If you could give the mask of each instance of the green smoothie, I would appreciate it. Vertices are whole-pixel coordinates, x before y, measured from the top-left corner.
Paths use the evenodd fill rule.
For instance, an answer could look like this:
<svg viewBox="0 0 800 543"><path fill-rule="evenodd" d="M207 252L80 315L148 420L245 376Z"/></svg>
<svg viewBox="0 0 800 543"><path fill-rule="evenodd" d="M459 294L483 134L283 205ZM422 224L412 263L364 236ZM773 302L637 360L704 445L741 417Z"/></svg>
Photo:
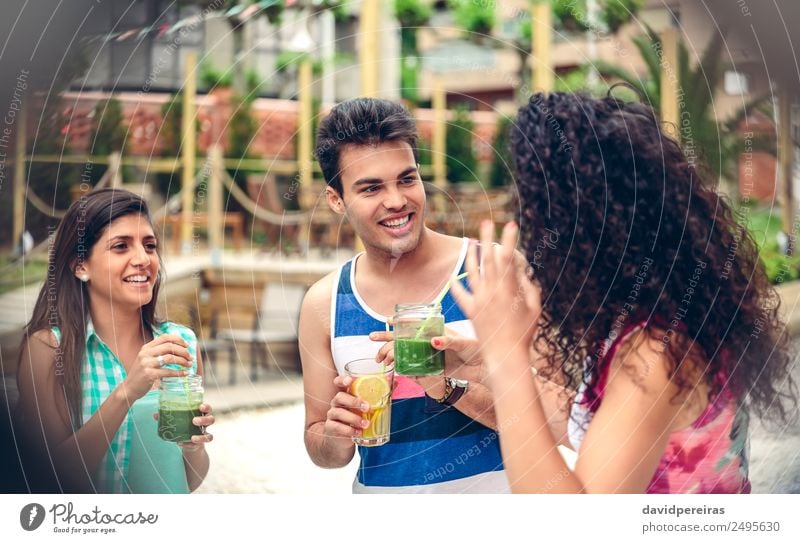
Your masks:
<svg viewBox="0 0 800 543"><path fill-rule="evenodd" d="M188 405L187 402L175 403L161 402L159 407L158 436L163 440L175 442L190 442L193 435L202 435L202 429L192 423L193 419L203 415L199 409L200 404L199 402L195 405Z"/></svg>
<svg viewBox="0 0 800 543"><path fill-rule="evenodd" d="M395 369L396 374L410 376L421 376L438 375L444 373L444 352L437 350L432 347L430 338L415 339L411 338L397 338L394 343Z"/></svg>

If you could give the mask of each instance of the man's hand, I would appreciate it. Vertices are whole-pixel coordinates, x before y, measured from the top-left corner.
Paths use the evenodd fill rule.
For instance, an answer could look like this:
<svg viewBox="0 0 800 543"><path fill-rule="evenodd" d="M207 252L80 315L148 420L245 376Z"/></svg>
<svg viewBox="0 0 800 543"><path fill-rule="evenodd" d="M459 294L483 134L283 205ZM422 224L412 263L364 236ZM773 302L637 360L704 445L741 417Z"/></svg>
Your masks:
<svg viewBox="0 0 800 543"><path fill-rule="evenodd" d="M370 423L360 415L369 411L369 404L348 393L349 388L353 381L351 376L337 376L334 380L334 384L339 390L330 402L331 407L327 412L326 420L323 429L323 434L327 437L352 440L353 436L360 436L363 429Z"/></svg>

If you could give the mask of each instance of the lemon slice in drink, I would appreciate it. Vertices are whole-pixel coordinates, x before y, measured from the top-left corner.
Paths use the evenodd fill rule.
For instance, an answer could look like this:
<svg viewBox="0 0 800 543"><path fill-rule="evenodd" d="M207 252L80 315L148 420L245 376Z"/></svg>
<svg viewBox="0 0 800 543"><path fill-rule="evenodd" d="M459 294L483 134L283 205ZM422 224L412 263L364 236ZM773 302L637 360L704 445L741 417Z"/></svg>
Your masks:
<svg viewBox="0 0 800 543"><path fill-rule="evenodd" d="M378 375L370 375L356 378L352 385L352 394L369 404L371 408L375 408L379 407L383 404L384 400L391 392L389 383L386 379Z"/></svg>

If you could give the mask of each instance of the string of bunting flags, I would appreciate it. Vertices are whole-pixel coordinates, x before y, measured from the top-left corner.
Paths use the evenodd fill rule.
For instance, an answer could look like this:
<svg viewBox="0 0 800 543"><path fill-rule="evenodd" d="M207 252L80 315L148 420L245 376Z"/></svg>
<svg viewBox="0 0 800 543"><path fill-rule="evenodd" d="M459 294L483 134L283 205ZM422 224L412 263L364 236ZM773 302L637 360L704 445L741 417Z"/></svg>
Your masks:
<svg viewBox="0 0 800 543"><path fill-rule="evenodd" d="M183 28L191 29L204 21L216 19L230 19L235 17L241 24L269 9L282 3L286 7L292 7L297 4L297 0L261 0L248 4L237 4L225 10L215 10L214 7L222 4L222 0L214 1L200 13L189 16L172 23L165 22L103 34L88 36L84 37L82 41L86 43L105 42L120 42L144 39L147 35L152 35L157 39L174 34Z"/></svg>

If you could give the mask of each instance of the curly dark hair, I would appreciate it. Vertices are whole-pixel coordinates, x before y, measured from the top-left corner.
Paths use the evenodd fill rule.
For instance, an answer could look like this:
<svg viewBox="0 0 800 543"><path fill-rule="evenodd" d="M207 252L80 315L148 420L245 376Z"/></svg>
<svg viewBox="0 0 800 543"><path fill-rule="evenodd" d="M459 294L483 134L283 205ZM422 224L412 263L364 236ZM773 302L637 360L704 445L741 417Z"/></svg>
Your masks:
<svg viewBox="0 0 800 543"><path fill-rule="evenodd" d="M796 389L787 370L790 363L786 330L778 315L779 297L769 283L752 236L735 221L732 209L704 178L705 173L688 160L678 143L665 134L653 109L642 104L568 93L536 94L520 110L510 137L517 174L523 251L542 290L544 313L536 340L547 345L549 354L545 371L566 380L567 387L574 390L582 379L591 398L598 375L604 340L622 328L644 320L648 336L663 343L671 376L681 391L693 386L679 370L685 357L698 358L712 397L726 389L760 416L775 415L785 421L787 397L795 403Z"/></svg>

